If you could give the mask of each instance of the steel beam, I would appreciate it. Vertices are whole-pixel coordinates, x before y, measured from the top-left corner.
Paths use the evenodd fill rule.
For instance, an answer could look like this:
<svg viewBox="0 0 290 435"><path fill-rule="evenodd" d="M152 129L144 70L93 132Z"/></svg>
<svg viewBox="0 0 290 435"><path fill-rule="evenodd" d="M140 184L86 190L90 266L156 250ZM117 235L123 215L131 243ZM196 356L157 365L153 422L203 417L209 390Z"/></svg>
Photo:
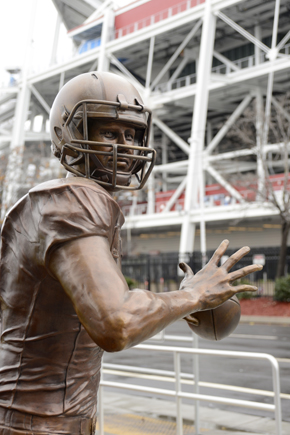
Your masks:
<svg viewBox="0 0 290 435"><path fill-rule="evenodd" d="M63 70L60 74L59 85L59 92L62 87L63 87L65 79L65 73Z"/></svg>
<svg viewBox="0 0 290 435"><path fill-rule="evenodd" d="M286 119L290 122L290 113L286 111L284 107L281 106L279 102L278 102L274 96L272 96L272 102L274 106L275 106L277 110L281 112Z"/></svg>
<svg viewBox="0 0 290 435"><path fill-rule="evenodd" d="M194 26L187 36L186 36L182 42L171 57L164 66L152 83L150 88L153 89L159 82L164 75L169 69L175 61L181 52L186 46L193 37L196 34L202 23L200 19Z"/></svg>
<svg viewBox="0 0 290 435"><path fill-rule="evenodd" d="M265 217L278 216L280 211L270 203L249 203L237 204L231 204L224 206L205 207L204 214L205 222L227 221L237 219L241 220L242 219L261 218ZM164 227L165 221L167 226L180 226L183 221L183 213L179 211L172 211L174 212L160 213L152 215L135 215L126 217L126 221L123 227L125 229L129 227L135 229ZM199 209L193 209L190 213L190 220L193 225L200 223L200 213Z"/></svg>
<svg viewBox="0 0 290 435"><path fill-rule="evenodd" d="M290 38L290 29L287 33L282 39L277 46L277 48L276 46L278 52L283 48Z"/></svg>
<svg viewBox="0 0 290 435"><path fill-rule="evenodd" d="M190 150L190 148L186 142L181 138L171 129L162 121L156 116L154 114L153 119L153 123L162 131L181 149L187 154L189 154Z"/></svg>
<svg viewBox="0 0 290 435"><path fill-rule="evenodd" d="M253 79L258 79L268 74L272 71L275 72L290 69L290 57L286 57L274 60L273 62L267 62L260 65L249 68L242 69L238 71L228 74L228 79L226 83L219 81L211 82L208 87L210 92L214 91L218 89L225 88L229 83L231 86ZM183 87L156 95L152 94L150 100L152 109L158 108L161 104L165 104L191 97L196 95L197 89L196 83L192 85ZM248 86L253 88L253 84Z"/></svg>
<svg viewBox="0 0 290 435"><path fill-rule="evenodd" d="M186 253L193 251L195 226L191 222L190 217L190 213L196 201L198 185L198 168L202 163L201 159L205 135L207 110L208 106L209 85L212 62L212 60L216 22L216 18L212 13L211 4L211 0L206 0L205 5L198 66L196 92L193 114L188 171L188 181L185 194L184 216L181 231L181 235L179 252L181 260Z"/></svg>
<svg viewBox="0 0 290 435"><path fill-rule="evenodd" d="M61 17L59 13L57 13L57 18L55 28L53 43L51 55L50 64L51 65L55 64L56 62L57 51L58 47L60 30L61 22Z"/></svg>
<svg viewBox="0 0 290 435"><path fill-rule="evenodd" d="M215 178L217 182L223 186L230 194L230 195L236 199L241 203L245 202L244 201L244 200L240 193L229 183L225 180L219 172L215 170L212 166L208 164L205 168L205 169L211 176Z"/></svg>
<svg viewBox="0 0 290 435"><path fill-rule="evenodd" d="M253 97L251 94L250 94L245 97L222 127L213 139L206 149L207 154L209 154L213 151L230 129L238 118L244 111L245 109L249 104Z"/></svg>
<svg viewBox="0 0 290 435"><path fill-rule="evenodd" d="M113 54L109 54L108 56L112 63L119 68L120 71L125 75L130 78L130 79L136 86L140 91L140 88L143 92L145 88L144 87L130 72Z"/></svg>
<svg viewBox="0 0 290 435"><path fill-rule="evenodd" d="M234 71L237 71L241 69L235 64L235 63L231 61L223 55L218 52L215 49L213 52L214 57L219 60L227 66Z"/></svg>
<svg viewBox="0 0 290 435"><path fill-rule="evenodd" d="M89 72L91 72L96 71L98 64L99 60L98 58L96 59L95 60L89 70Z"/></svg>
<svg viewBox="0 0 290 435"><path fill-rule="evenodd" d="M113 10L110 7L104 11L104 19L102 28L101 39L100 51L98 59L99 59L98 66L98 71L108 71L110 63L107 54L106 46L112 37L112 32L114 28L114 20L115 18Z"/></svg>
<svg viewBox="0 0 290 435"><path fill-rule="evenodd" d="M184 190L186 186L187 181L187 177L185 177L173 194L170 198L162 212L169 212L180 196Z"/></svg>
<svg viewBox="0 0 290 435"><path fill-rule="evenodd" d="M150 39L149 51L148 56L147 68L146 75L146 82L145 86L146 88L150 88L151 78L153 61L154 53L155 40L155 36L152 36Z"/></svg>
<svg viewBox="0 0 290 435"><path fill-rule="evenodd" d="M181 172L183 169L185 172L188 165L188 160L184 160L182 161L176 162L158 165L154 166L153 171L154 172L166 173L169 172Z"/></svg>
<svg viewBox="0 0 290 435"><path fill-rule="evenodd" d="M168 81L168 85L171 85L173 81L177 78L187 64L190 58L184 57Z"/></svg>
<svg viewBox="0 0 290 435"><path fill-rule="evenodd" d="M235 30L247 39L254 44L258 46L264 51L268 53L270 49L263 43L235 22L220 11L216 12L216 14L217 18L218 17Z"/></svg>
<svg viewBox="0 0 290 435"><path fill-rule="evenodd" d="M50 114L50 107L38 91L32 84L29 84L29 87L31 91L36 98L48 114Z"/></svg>

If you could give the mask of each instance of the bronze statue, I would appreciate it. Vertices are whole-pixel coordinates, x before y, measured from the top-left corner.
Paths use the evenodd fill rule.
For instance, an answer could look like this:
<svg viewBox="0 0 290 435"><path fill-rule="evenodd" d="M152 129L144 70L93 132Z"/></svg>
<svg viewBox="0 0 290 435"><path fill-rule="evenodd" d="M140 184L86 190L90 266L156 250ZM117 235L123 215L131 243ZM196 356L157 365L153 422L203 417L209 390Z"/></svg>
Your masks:
<svg viewBox="0 0 290 435"><path fill-rule="evenodd" d="M148 141L151 115L135 88L124 79L112 74L94 72L77 76L63 87L56 98L51 111L51 128L52 150L69 172L69 178L46 182L30 190L8 213L2 228L1 271L1 294L2 328L0 356L0 433L4 435L45 434L89 435L94 432L97 393L103 351L114 352L133 346L154 335L168 325L195 312L217 307L239 291L254 291L254 287L242 285L233 288L232 281L261 269L259 265L250 265L232 273L228 271L250 250L246 246L233 255L219 268L218 264L228 245L227 241L222 242L209 263L195 275L185 263L179 265L186 274L178 292L156 294L143 290L129 290L120 268L121 247L119 233L124 220L121 210L110 194L113 190L142 188L155 162L155 151L148 147Z"/></svg>

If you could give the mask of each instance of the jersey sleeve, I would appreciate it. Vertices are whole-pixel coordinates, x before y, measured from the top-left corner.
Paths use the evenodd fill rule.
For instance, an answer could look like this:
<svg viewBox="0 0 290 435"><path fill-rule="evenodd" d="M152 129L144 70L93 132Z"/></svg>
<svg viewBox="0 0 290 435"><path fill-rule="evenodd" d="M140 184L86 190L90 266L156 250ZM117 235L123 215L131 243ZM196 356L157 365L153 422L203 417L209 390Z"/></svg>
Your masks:
<svg viewBox="0 0 290 435"><path fill-rule="evenodd" d="M62 244L82 237L97 236L101 236L107 238L111 247L115 226L120 210L117 204L109 196L97 191L80 187L74 187L68 186L64 191L55 193L51 192L44 194L45 198L38 198L38 205L40 217L38 230L39 238L39 257L40 263L47 266L49 262L49 258L53 250Z"/></svg>

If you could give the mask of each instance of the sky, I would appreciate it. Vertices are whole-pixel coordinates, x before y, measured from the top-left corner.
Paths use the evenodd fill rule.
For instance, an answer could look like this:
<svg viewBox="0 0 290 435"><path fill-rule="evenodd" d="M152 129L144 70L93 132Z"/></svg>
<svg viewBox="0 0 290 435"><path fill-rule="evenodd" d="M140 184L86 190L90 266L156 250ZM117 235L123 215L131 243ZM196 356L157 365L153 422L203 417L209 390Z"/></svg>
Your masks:
<svg viewBox="0 0 290 435"><path fill-rule="evenodd" d="M30 38L32 28L34 28L33 35L33 55L30 64L31 68L36 72L49 66L57 17L57 13L52 0L0 0L1 11L0 18L0 35L1 47L0 70L0 85L4 84L9 81L9 74L5 73L6 68L15 67L23 67L27 43ZM70 38L67 36L65 27L62 24L60 35L60 45L58 61L62 61L70 57L72 51ZM134 0L116 0L119 6L126 5ZM35 19L33 24L33 12L35 12Z"/></svg>
<svg viewBox="0 0 290 435"><path fill-rule="evenodd" d="M0 0L1 9L0 22L1 55L0 64L0 84L8 80L9 76L4 70L8 67L23 67L27 43L31 35L33 38L33 49L32 53L31 66L34 71L45 68L50 62L57 15L56 10L51 0ZM63 49L70 50L70 40L66 35L66 31L63 24L60 37L62 41ZM35 14L34 26L32 21ZM30 31L33 27L33 32Z"/></svg>

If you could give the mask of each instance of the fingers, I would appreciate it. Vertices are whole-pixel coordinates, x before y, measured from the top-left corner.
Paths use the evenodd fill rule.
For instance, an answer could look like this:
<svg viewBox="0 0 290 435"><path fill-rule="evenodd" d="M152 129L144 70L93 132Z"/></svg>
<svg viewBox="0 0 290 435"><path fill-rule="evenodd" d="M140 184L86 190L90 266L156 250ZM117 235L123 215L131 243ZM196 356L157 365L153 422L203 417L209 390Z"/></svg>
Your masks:
<svg viewBox="0 0 290 435"><path fill-rule="evenodd" d="M250 251L250 248L246 246L239 249L239 250L229 257L223 265L224 268L228 271L242 258Z"/></svg>
<svg viewBox="0 0 290 435"><path fill-rule="evenodd" d="M209 262L209 263L213 263L217 266L221 258L224 254L229 244L229 241L226 239L222 241L222 242L214 253L212 257Z"/></svg>
<svg viewBox="0 0 290 435"><path fill-rule="evenodd" d="M191 315L190 315L186 317L184 317L184 321L185 320L189 323L194 326L199 326L199 322L200 323L198 319L197 319Z"/></svg>
<svg viewBox="0 0 290 435"><path fill-rule="evenodd" d="M228 276L231 282L241 278L254 272L255 272L259 271L263 269L263 266L259 265L251 265L242 268L236 271L229 273L229 275Z"/></svg>
<svg viewBox="0 0 290 435"><path fill-rule="evenodd" d="M234 288L236 292L236 293L245 292L254 292L258 290L259 289L255 286L247 285L241 285L234 287Z"/></svg>
<svg viewBox="0 0 290 435"><path fill-rule="evenodd" d="M193 276L194 274L191 268L190 267L190 266L183 262L182 262L178 264L180 265L179 266L181 270L185 273L185 278L191 275Z"/></svg>

